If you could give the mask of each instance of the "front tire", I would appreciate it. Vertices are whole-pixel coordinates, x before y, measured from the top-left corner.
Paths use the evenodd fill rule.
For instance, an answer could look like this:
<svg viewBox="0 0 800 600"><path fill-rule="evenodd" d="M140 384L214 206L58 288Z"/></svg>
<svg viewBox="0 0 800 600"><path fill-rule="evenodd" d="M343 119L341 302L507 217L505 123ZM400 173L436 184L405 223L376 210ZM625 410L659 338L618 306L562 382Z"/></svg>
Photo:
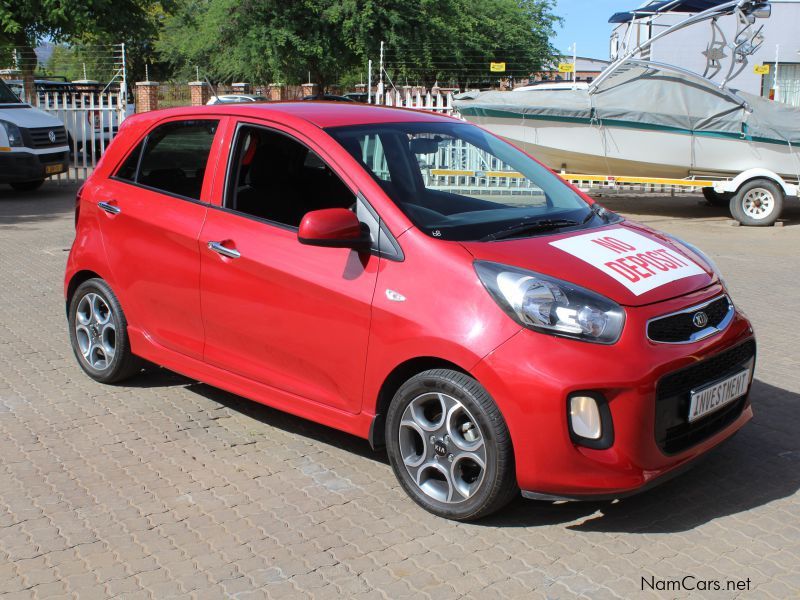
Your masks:
<svg viewBox="0 0 800 600"><path fill-rule="evenodd" d="M387 451L392 468L402 487L416 503L437 516L460 521L471 521L489 515L506 505L519 491L516 483L513 450L509 431L497 406L486 390L474 378L453 370L435 369L418 374L403 384L394 396L387 415L386 429Z"/></svg>
<svg viewBox="0 0 800 600"><path fill-rule="evenodd" d="M30 181L22 182L14 182L10 184L13 189L17 191L27 192L34 191L41 187L45 180L41 179L39 180Z"/></svg>
<svg viewBox="0 0 800 600"><path fill-rule="evenodd" d="M81 368L93 379L102 383L117 383L139 372L142 366L142 361L131 352L125 315L114 293L104 280L97 278L86 280L77 288L70 301L68 312L68 317L70 340L74 354Z"/></svg>
<svg viewBox="0 0 800 600"><path fill-rule="evenodd" d="M773 181L766 179L755 179L742 185L730 200L730 210L733 217L743 225L750 226L771 226L777 221L783 209L784 197L783 190Z"/></svg>

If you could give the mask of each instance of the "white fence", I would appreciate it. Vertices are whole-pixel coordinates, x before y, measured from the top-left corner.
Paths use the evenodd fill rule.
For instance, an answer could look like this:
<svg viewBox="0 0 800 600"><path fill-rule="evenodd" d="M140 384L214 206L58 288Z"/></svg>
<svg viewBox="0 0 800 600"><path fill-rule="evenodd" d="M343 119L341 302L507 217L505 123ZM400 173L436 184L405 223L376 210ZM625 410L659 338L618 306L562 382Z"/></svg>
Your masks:
<svg viewBox="0 0 800 600"><path fill-rule="evenodd" d="M120 125L132 109L126 102L125 94L118 91L37 91L36 96L30 103L40 109L53 115L64 123L67 133L70 157L70 170L53 178L62 181L75 182L85 180L94 168L110 142L117 133Z"/></svg>
<svg viewBox="0 0 800 600"><path fill-rule="evenodd" d="M393 89L385 92L382 96L379 94L372 98L372 103L377 105L398 107L424 110L457 116L453 107L453 94L450 92L443 93L439 92L433 93L427 91L424 95L418 91L415 93Z"/></svg>

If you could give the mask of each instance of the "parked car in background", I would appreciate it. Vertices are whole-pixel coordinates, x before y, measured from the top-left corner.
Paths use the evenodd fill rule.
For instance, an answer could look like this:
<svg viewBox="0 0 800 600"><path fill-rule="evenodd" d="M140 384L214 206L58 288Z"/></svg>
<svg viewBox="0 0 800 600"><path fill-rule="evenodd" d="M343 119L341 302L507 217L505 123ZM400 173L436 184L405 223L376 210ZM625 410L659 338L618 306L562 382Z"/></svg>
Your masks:
<svg viewBox="0 0 800 600"><path fill-rule="evenodd" d="M214 95L207 101L206 105L257 102L266 102L270 100L264 96L247 94L225 94L223 95Z"/></svg>
<svg viewBox="0 0 800 600"><path fill-rule="evenodd" d="M343 95L343 96L356 102L364 103L368 103L368 94L364 92L350 92Z"/></svg>
<svg viewBox="0 0 800 600"><path fill-rule="evenodd" d="M753 417L749 394L755 363L755 336L746 316L736 308L713 262L695 246L607 211L522 151L473 124L431 113L345 103L298 102L178 108L132 116L78 195L75 233L63 281L69 334L77 363L92 379L111 384L140 372L141 358L240 395L385 445L394 474L411 498L431 513L457 520L474 520L499 509L518 494L546 500L618 497L649 487L675 474L731 436ZM459 158L479 154L479 171L446 171L430 166L436 153ZM514 174L514 188L495 184L502 173Z"/></svg>
<svg viewBox="0 0 800 600"><path fill-rule="evenodd" d="M47 177L66 171L69 165L69 149L67 145L67 135L63 123L57 118L22 102L19 98L4 81L0 79L0 183L10 184L15 190L30 191L40 187Z"/></svg>
<svg viewBox="0 0 800 600"><path fill-rule="evenodd" d="M303 101L327 101L350 102L355 102L355 100L349 97L345 96L329 94L325 94L323 95L309 95L302 98Z"/></svg>

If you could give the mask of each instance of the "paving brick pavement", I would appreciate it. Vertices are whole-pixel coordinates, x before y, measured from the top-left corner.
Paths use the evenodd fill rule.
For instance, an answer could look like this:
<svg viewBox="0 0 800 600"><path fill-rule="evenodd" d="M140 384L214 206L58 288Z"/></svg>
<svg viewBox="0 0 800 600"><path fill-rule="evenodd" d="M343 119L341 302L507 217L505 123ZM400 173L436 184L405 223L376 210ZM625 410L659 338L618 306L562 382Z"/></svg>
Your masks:
<svg viewBox="0 0 800 600"><path fill-rule="evenodd" d="M756 420L687 474L647 493L617 502L553 504L518 499L503 513L476 524L457 524L429 516L403 495L383 455L372 453L366 442L295 418L163 370L153 369L120 386L97 385L82 374L69 351L60 281L72 235L73 188L51 184L27 197L0 189L0 592L3 598L436 598L556 598L707 597L704 592L642 590L642 577L659 581L680 578L750 580L750 591L715 593L718 598L800 598L800 366L797 337L800 260L800 204L791 208L786 227L765 229L731 228L723 210L698 206L696 198L605 198L606 205L702 246L721 265L735 301L752 317L759 337L759 360L753 394Z"/></svg>

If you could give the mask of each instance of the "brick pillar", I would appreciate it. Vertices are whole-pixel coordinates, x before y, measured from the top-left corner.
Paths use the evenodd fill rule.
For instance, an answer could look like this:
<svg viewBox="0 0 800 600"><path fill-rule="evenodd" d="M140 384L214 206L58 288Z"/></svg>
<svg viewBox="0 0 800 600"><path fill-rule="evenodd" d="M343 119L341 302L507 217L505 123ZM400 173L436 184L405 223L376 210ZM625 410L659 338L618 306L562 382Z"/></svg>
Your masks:
<svg viewBox="0 0 800 600"><path fill-rule="evenodd" d="M188 83L190 90L191 106L198 106L205 105L211 97L211 92L206 82L200 81L194 81Z"/></svg>
<svg viewBox="0 0 800 600"><path fill-rule="evenodd" d="M318 85L314 83L302 83L303 96L316 96L318 93Z"/></svg>
<svg viewBox="0 0 800 600"><path fill-rule="evenodd" d="M272 101L281 101L286 99L287 95L285 86L278 84L269 84L269 99Z"/></svg>
<svg viewBox="0 0 800 600"><path fill-rule="evenodd" d="M150 81L136 82L136 112L146 112L158 109L158 82Z"/></svg>

